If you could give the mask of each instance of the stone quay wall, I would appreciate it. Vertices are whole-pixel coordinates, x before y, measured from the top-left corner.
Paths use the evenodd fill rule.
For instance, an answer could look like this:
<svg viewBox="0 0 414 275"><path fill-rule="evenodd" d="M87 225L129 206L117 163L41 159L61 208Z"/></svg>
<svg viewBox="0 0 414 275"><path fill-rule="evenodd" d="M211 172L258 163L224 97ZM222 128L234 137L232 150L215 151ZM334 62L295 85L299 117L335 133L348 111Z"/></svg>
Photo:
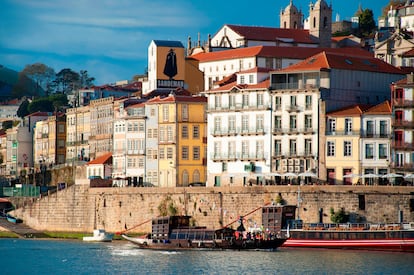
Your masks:
<svg viewBox="0 0 414 275"><path fill-rule="evenodd" d="M268 203L276 203L276 197L281 196L285 204L298 205L297 215L305 222L316 223L320 221L330 223L330 209L337 211L342 208L350 214L351 222L364 221L374 223L395 223L400 221L409 222L414 221L414 187L382 186L329 186L323 185L230 187L146 188L129 187L123 188L90 188L88 184L81 185L77 184L45 197L24 201L16 202L18 208L12 214L22 219L29 226L40 231L90 232L95 228L103 228L110 232L117 232L142 233L151 231L150 219L160 215L160 208L174 208L178 214L193 216L193 224L216 229L232 223L241 215L247 215L245 218L247 227L261 224L261 211L251 212ZM238 225L234 222L233 227Z"/></svg>

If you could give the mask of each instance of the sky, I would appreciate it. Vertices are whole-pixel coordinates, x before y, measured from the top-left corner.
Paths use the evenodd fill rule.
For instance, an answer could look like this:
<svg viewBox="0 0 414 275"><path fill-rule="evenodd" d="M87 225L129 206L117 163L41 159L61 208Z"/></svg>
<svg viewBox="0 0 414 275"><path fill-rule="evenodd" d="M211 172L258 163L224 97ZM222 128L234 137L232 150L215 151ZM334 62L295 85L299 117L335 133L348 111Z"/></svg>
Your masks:
<svg viewBox="0 0 414 275"><path fill-rule="evenodd" d="M135 74L143 74L147 65L147 51L151 40L168 40L181 41L186 48L189 35L194 42L199 35L202 42L207 40L208 34L214 35L224 24L232 24L254 26L279 27L279 12L289 4L289 0L265 0L256 2L249 0L194 0L177 0L171 1L158 0L0 0L0 65L20 72L27 65L39 62L51 67L57 72L67 67L75 71L87 70L89 75L96 78L95 85L110 84L120 80L130 80ZM376 21L389 0L324 0L333 7L333 21L338 13L341 20L350 20L361 3L363 9L372 9ZM293 0L294 5L308 17L310 0Z"/></svg>

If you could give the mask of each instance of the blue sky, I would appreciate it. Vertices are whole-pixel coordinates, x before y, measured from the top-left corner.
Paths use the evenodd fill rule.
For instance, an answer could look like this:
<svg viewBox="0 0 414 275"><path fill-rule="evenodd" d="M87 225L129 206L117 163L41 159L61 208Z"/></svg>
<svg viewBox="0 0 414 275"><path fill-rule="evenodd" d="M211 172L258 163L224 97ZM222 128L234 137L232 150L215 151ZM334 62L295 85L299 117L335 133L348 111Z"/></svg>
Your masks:
<svg viewBox="0 0 414 275"><path fill-rule="evenodd" d="M86 70L97 79L95 84L100 85L130 78L134 75L143 73L147 64L147 49L151 40L179 40L185 45L189 35L195 42L199 32L202 41L206 41L208 33L214 35L223 24L279 27L279 12L289 4L289 0L266 0L262 1L236 0L225 1L221 0L201 1L177 0L171 1L159 0L2 0L0 12L0 64L18 71L22 70L26 65L41 62L53 68L57 72L64 68L70 68L77 71ZM347 0L325 0L333 5L333 20L338 12L341 20L348 19L355 13L360 2L364 8L373 9L375 20L380 16L383 8L390 0ZM294 0L293 2L307 17L310 0Z"/></svg>

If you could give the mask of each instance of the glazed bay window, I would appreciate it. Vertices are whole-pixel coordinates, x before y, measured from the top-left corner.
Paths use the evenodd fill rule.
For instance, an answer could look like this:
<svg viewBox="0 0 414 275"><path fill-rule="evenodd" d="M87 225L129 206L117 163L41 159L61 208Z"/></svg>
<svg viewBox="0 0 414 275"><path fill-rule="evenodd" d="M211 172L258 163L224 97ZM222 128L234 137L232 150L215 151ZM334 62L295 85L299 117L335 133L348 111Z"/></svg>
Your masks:
<svg viewBox="0 0 414 275"><path fill-rule="evenodd" d="M373 159L374 157L374 148L373 144L365 144L365 158L368 159Z"/></svg>
<svg viewBox="0 0 414 275"><path fill-rule="evenodd" d="M335 156L335 142L333 141L328 141L327 144L327 156Z"/></svg>

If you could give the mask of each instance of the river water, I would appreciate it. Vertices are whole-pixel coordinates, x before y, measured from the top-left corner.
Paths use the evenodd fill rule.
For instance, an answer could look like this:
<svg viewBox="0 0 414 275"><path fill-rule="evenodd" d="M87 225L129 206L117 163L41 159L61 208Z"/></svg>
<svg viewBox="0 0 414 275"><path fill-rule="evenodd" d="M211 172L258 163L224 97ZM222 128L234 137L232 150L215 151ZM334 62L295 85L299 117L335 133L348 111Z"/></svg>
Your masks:
<svg viewBox="0 0 414 275"><path fill-rule="evenodd" d="M0 274L147 274L290 274L414 274L414 253L369 252L365 251L301 249L282 248L274 252L264 251L192 251L169 252L144 250L124 241L115 241L111 243L84 243L80 241L23 239L0 239Z"/></svg>

